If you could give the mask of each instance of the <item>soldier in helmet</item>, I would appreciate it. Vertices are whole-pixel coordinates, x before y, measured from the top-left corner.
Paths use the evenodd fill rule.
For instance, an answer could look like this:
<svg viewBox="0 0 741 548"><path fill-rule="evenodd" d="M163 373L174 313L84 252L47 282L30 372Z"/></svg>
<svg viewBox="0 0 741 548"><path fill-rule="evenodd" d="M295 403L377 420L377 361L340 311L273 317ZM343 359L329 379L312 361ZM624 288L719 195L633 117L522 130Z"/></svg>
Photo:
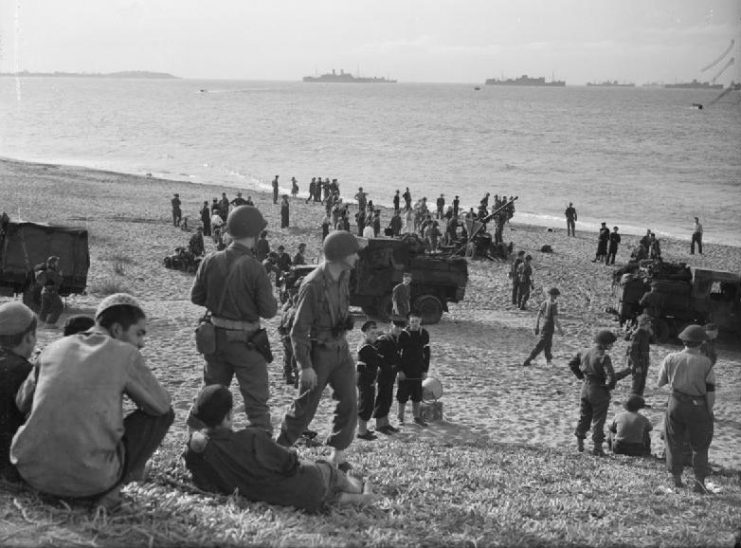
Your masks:
<svg viewBox="0 0 741 548"><path fill-rule="evenodd" d="M714 428L713 409L715 401L715 372L710 359L701 352L701 344L708 339L706 332L700 325L690 325L681 332L679 336L685 347L682 351L668 354L664 359L661 365L658 378L658 386L669 385L671 389L671 394L665 417L664 432L667 470L672 474L674 487L681 487L684 461L681 449L684 439L688 435L692 453L692 463L695 478L694 491L700 494L707 493L704 481L708 471L708 450L712 440Z"/></svg>
<svg viewBox="0 0 741 548"><path fill-rule="evenodd" d="M277 305L267 273L252 253L256 238L267 224L259 210L253 206L243 205L233 209L227 218L226 229L232 241L226 249L209 254L201 261L191 292L191 300L194 304L206 307L211 314L211 320L215 327L215 352L205 355L204 385L221 384L228 387L232 379L236 375L245 406L245 411L251 424L272 433L272 428L268 403L269 393L268 373L265 357L249 342L260 328L260 318L269 319L277 314ZM196 429L201 427L190 415L188 424Z"/></svg>
<svg viewBox="0 0 741 548"><path fill-rule="evenodd" d="M617 339L614 333L608 330L600 330L594 338L594 347L582 353L578 353L568 364L576 377L584 381L581 392L580 415L575 431L578 452L584 452L584 440L591 424L593 444L593 456L605 456L602 445L605 438L604 427L607 417L610 399L610 392L615 386L617 381L631 373L628 369L615 374L610 357L607 353L612 347Z"/></svg>
<svg viewBox="0 0 741 548"><path fill-rule="evenodd" d="M323 242L324 261L306 277L300 287L296 305L296 312L291 332L294 354L299 370L300 387L298 396L285 416L277 442L284 446L291 446L311 423L325 387L331 386L336 404L331 432L326 443L334 449L330 458L332 463L343 468L349 467L344 458L344 450L352 443L357 421L357 399L355 366L345 335L352 327L352 320L349 313L349 276L358 259L359 243L355 236L346 231L333 231Z"/></svg>

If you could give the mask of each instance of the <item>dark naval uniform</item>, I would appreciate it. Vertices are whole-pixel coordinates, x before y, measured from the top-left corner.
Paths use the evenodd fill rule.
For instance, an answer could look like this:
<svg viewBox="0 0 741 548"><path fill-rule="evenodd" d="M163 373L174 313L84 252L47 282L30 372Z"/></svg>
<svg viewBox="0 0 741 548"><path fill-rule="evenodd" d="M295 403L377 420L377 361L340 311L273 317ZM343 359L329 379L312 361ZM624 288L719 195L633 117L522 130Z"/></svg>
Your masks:
<svg viewBox="0 0 741 548"><path fill-rule="evenodd" d="M381 358L377 380L377 392L373 414L373 418L377 419L385 419L388 415L392 404L393 394L393 390L399 365L399 350L398 345L399 337L387 332L376 340L376 347Z"/></svg>
<svg viewBox="0 0 741 548"><path fill-rule="evenodd" d="M6 348L0 348L0 392L0 480L18 481L20 477L15 467L10 462L10 448L13 437L18 429L24 422L25 418L16 405L16 394L32 370L32 365L28 360Z"/></svg>
<svg viewBox="0 0 741 548"><path fill-rule="evenodd" d="M382 357L379 353L377 348L372 344L363 342L358 349L357 376L358 400L358 415L361 420L367 421L371 418L374 408L376 393L376 383L380 369L382 365Z"/></svg>

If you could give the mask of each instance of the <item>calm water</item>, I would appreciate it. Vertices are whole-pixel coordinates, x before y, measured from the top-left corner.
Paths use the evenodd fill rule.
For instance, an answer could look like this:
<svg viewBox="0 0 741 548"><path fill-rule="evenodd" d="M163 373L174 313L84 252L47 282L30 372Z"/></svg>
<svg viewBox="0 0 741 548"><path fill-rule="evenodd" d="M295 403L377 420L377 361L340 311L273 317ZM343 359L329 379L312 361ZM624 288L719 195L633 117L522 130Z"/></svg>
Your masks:
<svg viewBox="0 0 741 548"><path fill-rule="evenodd" d="M741 94L734 93L702 111L691 107L692 103L710 103L718 91L633 88L517 88L431 84L370 85L178 80L124 80L43 78L0 78L0 156L79 165L200 182L234 185L245 189L268 188L275 173L286 186L295 175L303 192L312 176L339 178L343 194L350 196L362 185L375 202L389 204L395 189L409 186L415 200L424 195L433 201L442 192L449 201L458 193L464 206L476 205L485 192L518 196L516 221L560 227L567 202L574 201L583 228L591 228L603 220L625 232L643 233L648 226L659 233L688 238L694 215L701 216L707 240L741 245Z"/></svg>

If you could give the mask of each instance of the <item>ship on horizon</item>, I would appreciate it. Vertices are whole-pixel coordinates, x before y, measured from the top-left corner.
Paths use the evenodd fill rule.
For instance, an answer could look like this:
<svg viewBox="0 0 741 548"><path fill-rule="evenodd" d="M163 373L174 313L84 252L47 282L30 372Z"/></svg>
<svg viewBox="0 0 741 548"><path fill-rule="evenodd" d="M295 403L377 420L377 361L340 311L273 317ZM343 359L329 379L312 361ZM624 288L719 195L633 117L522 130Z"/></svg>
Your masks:
<svg viewBox="0 0 741 548"><path fill-rule="evenodd" d="M514 86L528 86L551 87L561 87L565 86L565 81L562 81L553 79L547 83L544 77L531 78L526 75L522 75L521 77L513 79L502 79L490 78L485 81L485 85Z"/></svg>
<svg viewBox="0 0 741 548"><path fill-rule="evenodd" d="M588 82L586 85L590 87L635 87L635 83L620 83L616 80L608 80L601 82Z"/></svg>
<svg viewBox="0 0 741 548"><path fill-rule="evenodd" d="M397 83L396 80L389 79L382 77L356 77L349 73L345 73L344 70L340 69L340 74L336 73L334 68L331 73L326 73L319 76L307 76L303 77L303 82L320 83Z"/></svg>
<svg viewBox="0 0 741 548"><path fill-rule="evenodd" d="M687 82L671 84L667 84L663 87L671 89L711 89L716 90L723 89L723 84L712 84L708 82L701 82L696 79L693 79L692 82Z"/></svg>

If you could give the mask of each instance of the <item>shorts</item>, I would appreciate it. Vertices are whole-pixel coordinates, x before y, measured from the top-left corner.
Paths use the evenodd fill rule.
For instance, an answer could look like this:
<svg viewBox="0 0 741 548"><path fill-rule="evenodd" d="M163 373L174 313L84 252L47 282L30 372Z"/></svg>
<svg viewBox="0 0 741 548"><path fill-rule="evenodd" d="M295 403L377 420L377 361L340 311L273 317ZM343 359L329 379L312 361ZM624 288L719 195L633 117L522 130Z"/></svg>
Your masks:
<svg viewBox="0 0 741 548"><path fill-rule="evenodd" d="M412 402L420 402L422 399L422 379L410 379L402 380L400 379L398 383L397 396L397 401L400 403L406 403L410 398Z"/></svg>

